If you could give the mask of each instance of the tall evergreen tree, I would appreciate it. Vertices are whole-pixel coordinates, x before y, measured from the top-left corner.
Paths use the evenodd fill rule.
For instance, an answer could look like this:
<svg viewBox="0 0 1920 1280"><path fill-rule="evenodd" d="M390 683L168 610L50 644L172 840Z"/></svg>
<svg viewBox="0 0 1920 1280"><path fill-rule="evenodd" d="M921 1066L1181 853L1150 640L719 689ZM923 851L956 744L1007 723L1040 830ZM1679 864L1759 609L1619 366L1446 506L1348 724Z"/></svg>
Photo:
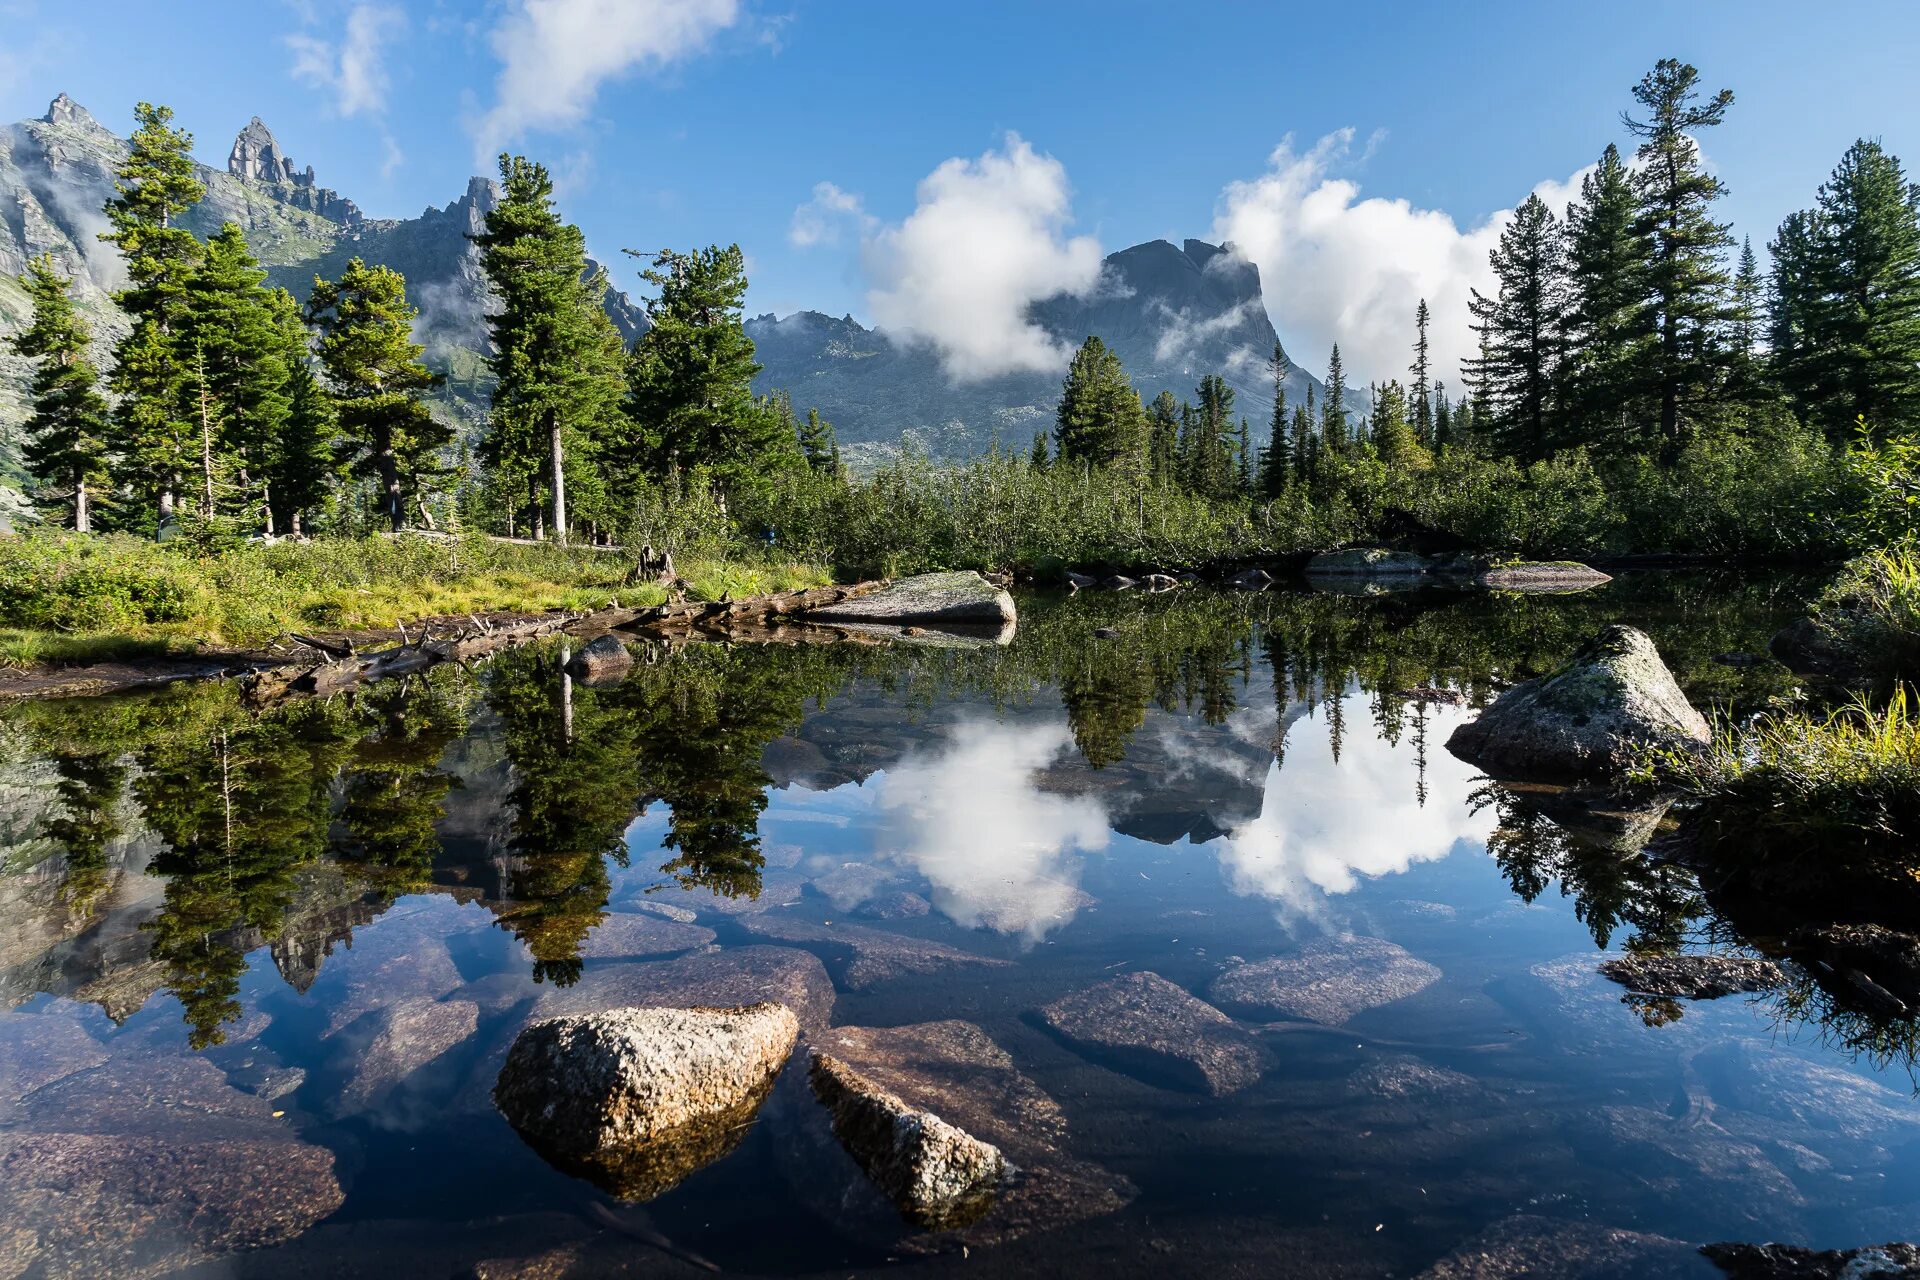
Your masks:
<svg viewBox="0 0 1920 1280"><path fill-rule="evenodd" d="M1566 282L1561 230L1552 213L1536 193L1519 206L1490 257L1499 287L1491 300L1474 289L1470 307L1481 342L1481 355L1469 364L1477 392L1492 409L1499 427L1499 444L1511 454L1530 460L1546 456L1555 443L1550 434L1550 416L1563 348Z"/></svg>
<svg viewBox="0 0 1920 1280"><path fill-rule="evenodd" d="M1143 462L1148 430L1144 409L1117 355L1097 336L1088 336L1071 361L1057 411L1054 435L1059 458L1099 466L1124 466L1137 471Z"/></svg>
<svg viewBox="0 0 1920 1280"><path fill-rule="evenodd" d="M1043 429L1036 432L1029 451L1029 464L1035 471L1046 471L1050 465L1049 442L1048 432Z"/></svg>
<svg viewBox="0 0 1920 1280"><path fill-rule="evenodd" d="M1177 479L1181 421L1179 403L1171 391L1163 390L1154 400L1148 411L1148 447L1150 476L1157 483L1171 483Z"/></svg>
<svg viewBox="0 0 1920 1280"><path fill-rule="evenodd" d="M1326 396L1323 402L1321 433L1322 446L1326 451L1337 454L1344 450L1349 436L1345 404L1346 388L1343 363L1338 344L1332 347L1326 384Z"/></svg>
<svg viewBox="0 0 1920 1280"><path fill-rule="evenodd" d="M1708 410L1726 363L1718 338L1727 306L1728 277L1721 260L1732 243L1728 226L1712 219L1712 203L1725 193L1722 183L1703 166L1696 133L1721 123L1734 95L1725 89L1703 103L1699 99L1697 68L1674 59L1663 59L1632 91L1646 118L1623 115L1623 123L1640 141L1632 183L1639 201L1634 231L1649 241L1641 330L1651 336L1639 351L1640 381L1658 407L1661 448L1669 459L1687 442Z"/></svg>
<svg viewBox="0 0 1920 1280"><path fill-rule="evenodd" d="M1434 410L1434 422L1432 448L1435 453L1442 453L1448 446L1452 437L1452 424L1453 416L1443 381L1436 381L1433 388Z"/></svg>
<svg viewBox="0 0 1920 1280"><path fill-rule="evenodd" d="M133 486L153 503L162 526L172 516L182 477L189 468L194 435L188 405L193 359L177 340L189 282L203 251L193 232L176 224L180 216L204 197L204 188L194 175L191 134L173 128L171 108L138 103L129 154L116 172L116 196L105 207L111 229L100 237L118 246L125 260L128 285L114 296L133 322L127 335L118 344L110 386L118 397L116 415Z"/></svg>
<svg viewBox="0 0 1920 1280"><path fill-rule="evenodd" d="M1430 311L1426 299L1421 297L1416 312L1416 339L1413 362L1409 371L1413 380L1409 392L1410 421L1416 440L1423 447L1430 447L1434 442L1434 427L1429 339Z"/></svg>
<svg viewBox="0 0 1920 1280"><path fill-rule="evenodd" d="M1204 376L1196 392L1197 403L1189 417L1183 451L1186 458L1188 485L1194 492L1217 498L1225 498L1234 492L1236 485L1234 390L1219 374Z"/></svg>
<svg viewBox="0 0 1920 1280"><path fill-rule="evenodd" d="M1567 361L1562 374L1566 442L1616 448L1630 443L1643 418L1636 384L1641 352L1649 336L1643 327L1648 317L1644 304L1651 244L1638 222L1639 205L1630 174L1616 146L1609 144L1594 169L1582 179L1580 196L1568 209L1566 224L1567 260L1572 282L1566 327Z"/></svg>
<svg viewBox="0 0 1920 1280"><path fill-rule="evenodd" d="M1291 429L1295 479L1303 485L1312 486L1317 482L1319 475L1320 442L1315 419L1312 388L1310 383L1306 403L1295 407Z"/></svg>
<svg viewBox="0 0 1920 1280"><path fill-rule="evenodd" d="M1291 425L1285 385L1288 367L1282 348L1276 343L1270 362L1274 403L1270 420L1268 442L1261 461L1259 490L1268 499L1278 498L1291 481L1294 468L1294 456L1290 435Z"/></svg>
<svg viewBox="0 0 1920 1280"><path fill-rule="evenodd" d="M81 534L91 531L93 506L109 482L107 438L110 428L108 407L97 386L98 376L90 355L91 331L76 311L68 280L57 273L50 254L31 259L21 282L33 306L29 325L10 339L16 353L37 361L29 387L30 414L24 426L23 462L35 481L35 498L42 502L57 501L69 507L72 527Z"/></svg>
<svg viewBox="0 0 1920 1280"><path fill-rule="evenodd" d="M809 408L805 421L799 426L798 437L803 457L814 471L829 476L837 477L843 473L834 427L820 416L818 409Z"/></svg>
<svg viewBox="0 0 1920 1280"><path fill-rule="evenodd" d="M488 459L531 478L544 466L554 540L565 546L569 539L568 458L572 454L575 470L594 478L595 458L611 451L624 426L619 410L624 391L624 345L604 309L605 274L590 267L580 229L562 221L553 203L553 183L545 167L520 156L500 155L502 198L485 217L485 232L472 237L500 307L489 316L492 346L487 362L495 378L485 443Z"/></svg>
<svg viewBox="0 0 1920 1280"><path fill-rule="evenodd" d="M1431 456L1417 438L1409 414L1409 404L1405 391L1396 380L1391 380L1379 389L1374 401L1370 422L1370 434L1373 445L1382 462L1391 469L1401 471L1417 470L1431 465Z"/></svg>
<svg viewBox="0 0 1920 1280"><path fill-rule="evenodd" d="M412 341L412 326L418 311L406 302L404 277L387 266L371 267L354 257L336 282L316 278L305 313L319 331L318 359L335 404L347 462L356 474L372 477L379 486L379 513L397 532L406 526L411 505L431 527L432 522L425 500L428 485L446 470L437 457L453 433L433 416L420 396L438 380L419 360L425 348Z"/></svg>
<svg viewBox="0 0 1920 1280"><path fill-rule="evenodd" d="M259 487L266 482L271 455L282 446L289 408L287 344L280 303L264 283L266 276L251 253L239 227L229 221L207 243L199 267L189 279L180 333L181 344L194 353L196 380L210 403L208 422L218 421L218 433L202 440L202 507L216 487L216 473L228 478L248 509L270 510L270 495ZM220 518L218 509L198 512L201 521Z"/></svg>

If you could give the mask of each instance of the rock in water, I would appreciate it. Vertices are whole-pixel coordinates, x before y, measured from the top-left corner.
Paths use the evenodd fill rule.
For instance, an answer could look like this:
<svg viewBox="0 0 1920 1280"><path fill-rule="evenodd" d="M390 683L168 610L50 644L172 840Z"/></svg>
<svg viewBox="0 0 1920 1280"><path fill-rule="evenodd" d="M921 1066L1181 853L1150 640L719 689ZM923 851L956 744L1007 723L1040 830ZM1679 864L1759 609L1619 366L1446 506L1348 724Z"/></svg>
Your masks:
<svg viewBox="0 0 1920 1280"><path fill-rule="evenodd" d="M1718 1243L1705 1246L1699 1251L1735 1280L1873 1280L1920 1276L1920 1248L1910 1243L1891 1243L1846 1250L1817 1251L1798 1245L1778 1244Z"/></svg>
<svg viewBox="0 0 1920 1280"><path fill-rule="evenodd" d="M1553 675L1515 685L1475 720L1456 728L1447 745L1452 754L1497 776L1571 778L1622 771L1643 748L1697 751L1710 741L1709 725L1685 698L1648 636L1633 627L1615 624L1605 629L1577 653L1568 666Z"/></svg>
<svg viewBox="0 0 1920 1280"><path fill-rule="evenodd" d="M1522 562L1492 565L1474 576L1479 585L1493 589L1536 594L1570 593L1587 590L1611 582L1610 575L1579 562Z"/></svg>
<svg viewBox="0 0 1920 1280"><path fill-rule="evenodd" d="M888 623L925 622L995 626L1017 620L1012 597L972 571L920 575L894 582L878 590L801 614L808 621Z"/></svg>
<svg viewBox="0 0 1920 1280"><path fill-rule="evenodd" d="M1599 964L1600 974L1638 994L1670 998L1713 999L1732 994L1769 990L1785 981L1781 970L1772 962L1757 958L1698 954L1673 956L1619 956Z"/></svg>
<svg viewBox="0 0 1920 1280"><path fill-rule="evenodd" d="M1415 577L1428 575L1434 566L1426 557L1414 553L1375 548L1352 548L1341 551L1316 554L1309 560L1305 571L1310 576Z"/></svg>
<svg viewBox="0 0 1920 1280"><path fill-rule="evenodd" d="M978 1220L989 1208L1010 1170L1000 1150L927 1111L919 1110L827 1054L813 1052L809 1076L814 1095L831 1113L833 1134L874 1183L913 1225L932 1230L956 1228Z"/></svg>
<svg viewBox="0 0 1920 1280"><path fill-rule="evenodd" d="M610 634L597 637L567 661L567 673L591 683L618 680L633 664L632 656L620 640Z"/></svg>
<svg viewBox="0 0 1920 1280"><path fill-rule="evenodd" d="M554 1018L529 1025L514 1041L493 1093L496 1106L531 1145L563 1168L585 1175L625 1199L651 1199L734 1147L792 1051L800 1025L784 1005L764 1003L740 1008L630 1008Z"/></svg>
<svg viewBox="0 0 1920 1280"><path fill-rule="evenodd" d="M1213 981L1208 994L1219 1004L1246 1009L1260 1016L1301 1018L1330 1025L1340 1025L1360 1012L1418 993L1442 977L1441 971L1394 944L1379 939L1358 937L1317 942L1290 954L1230 968Z"/></svg>
<svg viewBox="0 0 1920 1280"><path fill-rule="evenodd" d="M1112 1055L1117 1061L1148 1076L1171 1079L1183 1086L1222 1096L1256 1082L1266 1065L1265 1053L1253 1039L1219 1011L1157 974L1142 972L1120 976L1055 1001L1039 1011L1042 1021L1072 1043Z"/></svg>

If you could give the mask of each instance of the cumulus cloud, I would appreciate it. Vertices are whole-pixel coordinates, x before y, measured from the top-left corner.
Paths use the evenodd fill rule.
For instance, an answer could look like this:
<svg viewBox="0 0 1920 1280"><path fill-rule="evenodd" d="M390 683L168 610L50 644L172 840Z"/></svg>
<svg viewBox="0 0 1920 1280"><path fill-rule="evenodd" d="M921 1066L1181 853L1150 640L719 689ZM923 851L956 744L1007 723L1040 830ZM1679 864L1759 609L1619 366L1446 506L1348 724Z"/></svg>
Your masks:
<svg viewBox="0 0 1920 1280"><path fill-rule="evenodd" d="M1339 343L1350 381L1406 379L1417 303L1424 296L1432 312L1430 338L1435 375L1457 389L1462 362L1477 349L1467 309L1471 288L1491 289L1488 257L1513 211L1499 210L1477 225L1463 229L1443 210L1419 208L1406 199L1362 198L1357 183L1333 173L1353 160L1354 130L1344 128L1301 153L1288 137L1271 154L1264 174L1228 184L1217 202L1213 233L1260 267L1264 295L1295 357L1310 366L1323 366L1332 345ZM1578 189L1580 172L1566 181L1543 182L1535 191L1560 213Z"/></svg>
<svg viewBox="0 0 1920 1280"><path fill-rule="evenodd" d="M476 124L476 141L483 159L495 148L531 130L564 128L579 124L589 114L601 85L611 79L637 71L656 70L703 51L717 34L736 24L742 15L739 0L515 0L491 32L491 44L502 65L496 84L495 103Z"/></svg>
<svg viewBox="0 0 1920 1280"><path fill-rule="evenodd" d="M1058 295L1086 296L1100 286L1102 251L1094 236L1072 234L1071 189L1063 164L1010 133L1001 146L973 159L956 157L943 162L917 186L915 210L896 225L870 219L858 199L824 182L797 212L790 235L798 242L823 243L839 228L853 227L860 235L860 262L870 287L866 298L873 319L893 340L936 348L948 377L959 382L1018 372L1059 372L1072 352L1029 318L1031 304Z"/></svg>
<svg viewBox="0 0 1920 1280"><path fill-rule="evenodd" d="M390 82L384 58L385 48L407 30L406 15L398 8L372 3L357 3L349 9L338 40L328 40L305 32L287 36L285 42L294 55L293 74L298 80L333 94L335 108L344 116L377 116L385 111Z"/></svg>
<svg viewBox="0 0 1920 1280"><path fill-rule="evenodd" d="M1100 804L1086 797L1063 797L1039 790L1033 776L1069 748L1072 736L1064 723L1017 725L983 721L959 724L940 752L910 756L883 775L875 803L882 822L883 855L925 877L933 905L958 924L1020 935L1033 942L1072 919L1083 899L1077 887L1081 867L1074 854L1105 849L1109 839L1108 817Z"/></svg>

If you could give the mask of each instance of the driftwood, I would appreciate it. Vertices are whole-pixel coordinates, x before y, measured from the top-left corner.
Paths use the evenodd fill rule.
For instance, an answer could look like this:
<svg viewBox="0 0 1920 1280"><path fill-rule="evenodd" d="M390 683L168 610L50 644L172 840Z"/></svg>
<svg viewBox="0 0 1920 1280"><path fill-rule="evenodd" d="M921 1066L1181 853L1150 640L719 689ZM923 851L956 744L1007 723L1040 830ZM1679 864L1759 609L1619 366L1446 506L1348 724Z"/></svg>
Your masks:
<svg viewBox="0 0 1920 1280"><path fill-rule="evenodd" d="M251 676L247 691L249 699L258 705L298 696L327 696L376 681L407 676L446 662L463 662L543 636L560 632L584 615L558 614L507 624L484 624L474 617L474 629L441 639L426 638L377 651L352 656L305 667L280 666L261 670ZM339 646L330 646L326 651L337 652Z"/></svg>
<svg viewBox="0 0 1920 1280"><path fill-rule="evenodd" d="M606 624L613 629L644 632L686 629L722 621L733 622L794 616L877 590L885 584L879 581L779 592L736 601L727 599L711 602L675 601L649 608L621 611L626 616Z"/></svg>

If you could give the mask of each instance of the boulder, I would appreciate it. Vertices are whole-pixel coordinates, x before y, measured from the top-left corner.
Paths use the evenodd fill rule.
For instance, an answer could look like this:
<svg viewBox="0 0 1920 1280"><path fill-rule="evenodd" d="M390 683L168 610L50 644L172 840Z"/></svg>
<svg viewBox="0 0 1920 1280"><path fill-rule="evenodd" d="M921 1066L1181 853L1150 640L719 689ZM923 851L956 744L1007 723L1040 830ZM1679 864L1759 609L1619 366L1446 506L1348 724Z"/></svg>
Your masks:
<svg viewBox="0 0 1920 1280"><path fill-rule="evenodd" d="M1894 1017L1906 1017L1920 1001L1920 937L1871 924L1831 924L1798 928L1785 939L1791 953L1811 966L1820 977L1836 982L1875 1012Z"/></svg>
<svg viewBox="0 0 1920 1280"><path fill-rule="evenodd" d="M764 1003L736 1008L629 1008L543 1020L524 1029L512 1044L494 1091L495 1105L528 1142L559 1167L585 1176L625 1199L651 1199L735 1147L790 1054L799 1030L799 1020L783 1005Z"/></svg>
<svg viewBox="0 0 1920 1280"><path fill-rule="evenodd" d="M1732 1280L1876 1280L1897 1277L1920 1277L1920 1248L1911 1243L1889 1243L1844 1250L1818 1250L1787 1244L1714 1243L1699 1250Z"/></svg>
<svg viewBox="0 0 1920 1280"><path fill-rule="evenodd" d="M648 912L610 914L592 928L580 948L580 955L590 959L632 958L688 951L712 943L716 936L711 929Z"/></svg>
<svg viewBox="0 0 1920 1280"><path fill-rule="evenodd" d="M1515 685L1475 720L1456 728L1446 744L1454 755L1497 776L1573 778L1624 771L1644 749L1698 751L1712 738L1707 723L1688 701L1645 633L1618 623L1604 629L1555 674Z"/></svg>
<svg viewBox="0 0 1920 1280"><path fill-rule="evenodd" d="M1262 589L1272 582L1272 577L1263 570L1256 568L1250 568L1236 575L1231 581L1231 585L1241 589L1254 590Z"/></svg>
<svg viewBox="0 0 1920 1280"><path fill-rule="evenodd" d="M901 624L909 622L961 623L995 626L1016 620L1015 606L1009 593L992 585L974 571L919 575L895 582L875 591L808 611L803 616L808 621Z"/></svg>
<svg viewBox="0 0 1920 1280"><path fill-rule="evenodd" d="M763 914L742 919L741 924L751 934L786 942L819 945L829 952L829 958L841 958L840 974L847 988L858 991L903 975L939 973L956 967L1003 966L1010 962L979 955L936 942L855 925L824 925L785 916Z"/></svg>
<svg viewBox="0 0 1920 1280"><path fill-rule="evenodd" d="M633 664L632 656L623 643L612 634L597 637L568 659L566 669L569 674L591 683L616 680L623 676Z"/></svg>
<svg viewBox="0 0 1920 1280"><path fill-rule="evenodd" d="M1156 592L1175 589L1180 584L1176 579L1169 575L1158 573L1151 573L1144 578L1144 584L1148 590Z"/></svg>
<svg viewBox="0 0 1920 1280"><path fill-rule="evenodd" d="M1153 972L1126 974L1056 1000L1039 1011L1045 1024L1075 1046L1090 1050L1151 1079L1171 1081L1181 1086L1222 1097L1257 1081L1267 1064L1266 1054L1254 1039L1218 1010Z"/></svg>
<svg viewBox="0 0 1920 1280"><path fill-rule="evenodd" d="M478 1006L472 1002L458 1001L403 1001L381 1008L333 1037L343 1045L337 1052L349 1062L346 1081L329 1100L331 1115L340 1116L377 1110L412 1077L473 1036L478 1025Z"/></svg>
<svg viewBox="0 0 1920 1280"><path fill-rule="evenodd" d="M1396 945L1376 938L1358 937L1317 941L1286 955L1234 966L1219 975L1208 988L1213 1002L1260 1016L1304 1019L1339 1026L1362 1011L1416 994L1442 977L1440 969L1418 959Z"/></svg>
<svg viewBox="0 0 1920 1280"><path fill-rule="evenodd" d="M928 1111L918 1109L826 1053L813 1052L808 1080L816 1097L830 1113L833 1133L845 1150L909 1222L924 1229L937 1230L969 1225L987 1212L1011 1171L1000 1150Z"/></svg>
<svg viewBox="0 0 1920 1280"><path fill-rule="evenodd" d="M1097 579L1087 575L1072 571L1067 571L1064 576L1066 584L1070 589L1076 591L1091 588L1097 585Z"/></svg>
<svg viewBox="0 0 1920 1280"><path fill-rule="evenodd" d="M1587 590L1612 581L1611 576L1582 563L1567 561L1563 562L1515 562L1490 566L1476 573L1474 580L1483 587L1507 591L1542 594L1570 593Z"/></svg>
<svg viewBox="0 0 1920 1280"><path fill-rule="evenodd" d="M1308 562L1305 571L1310 576L1409 577L1428 575L1432 570L1432 564L1426 557L1413 553L1377 548L1350 548L1345 550L1315 554Z"/></svg>
<svg viewBox="0 0 1920 1280"><path fill-rule="evenodd" d="M1632 993L1666 998L1715 999L1731 994L1764 991L1780 985L1785 979L1779 968L1770 961L1748 957L1696 954L1669 956L1625 955L1609 959L1598 965L1601 975L1627 988Z"/></svg>
<svg viewBox="0 0 1920 1280"><path fill-rule="evenodd" d="M921 895L908 891L894 891L881 894L857 907L857 914L868 918L887 921L915 918L929 915L931 908L930 903Z"/></svg>
<svg viewBox="0 0 1920 1280"><path fill-rule="evenodd" d="M1689 1246L1677 1240L1578 1220L1558 1220L1521 1214L1499 1222L1420 1273L1416 1280L1591 1280L1594 1276L1639 1280L1677 1280L1698 1275L1698 1260Z"/></svg>

